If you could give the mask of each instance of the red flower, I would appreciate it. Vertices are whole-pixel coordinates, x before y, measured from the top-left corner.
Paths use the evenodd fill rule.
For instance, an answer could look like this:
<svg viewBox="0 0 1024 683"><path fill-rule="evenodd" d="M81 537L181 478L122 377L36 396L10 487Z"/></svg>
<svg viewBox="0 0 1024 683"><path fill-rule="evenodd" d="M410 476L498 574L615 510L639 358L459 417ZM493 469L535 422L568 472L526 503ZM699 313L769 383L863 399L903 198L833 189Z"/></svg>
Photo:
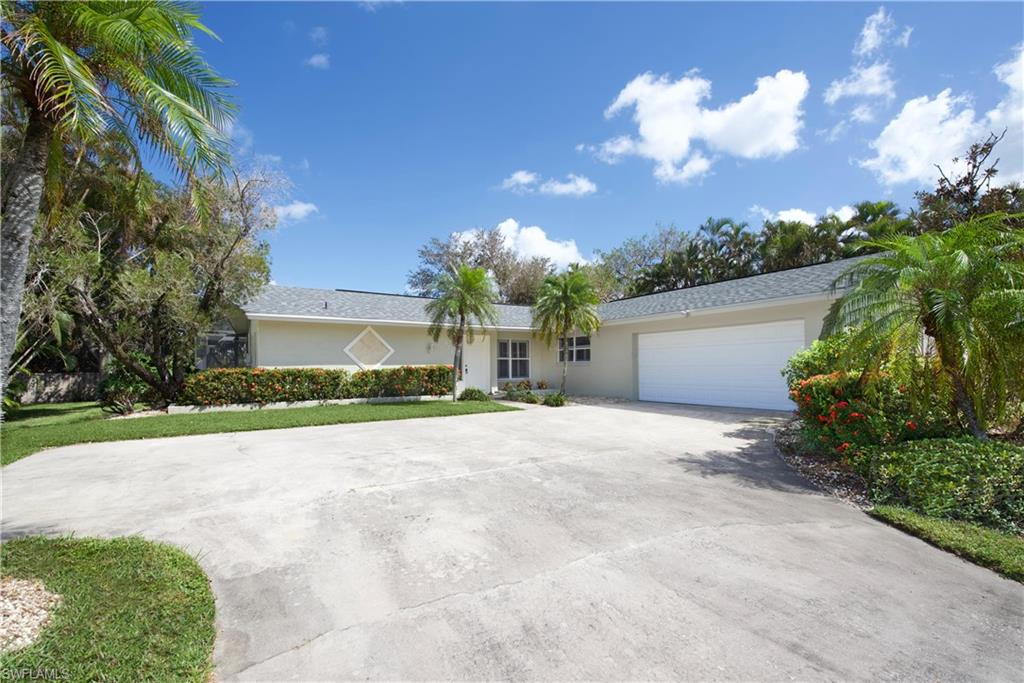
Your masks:
<svg viewBox="0 0 1024 683"><path fill-rule="evenodd" d="M916 430L917 426L915 422L911 420L907 420L905 424L908 429L914 431L912 430Z"/></svg>
<svg viewBox="0 0 1024 683"><path fill-rule="evenodd" d="M858 412L853 412L848 416L852 419L860 419L864 418L864 415Z"/></svg>
<svg viewBox="0 0 1024 683"><path fill-rule="evenodd" d="M846 442L844 442L836 448L837 452L842 453L850 447L850 443Z"/></svg>
<svg viewBox="0 0 1024 683"><path fill-rule="evenodd" d="M843 409L848 407L849 405L850 404L846 401L839 401L835 406L836 408Z"/></svg>

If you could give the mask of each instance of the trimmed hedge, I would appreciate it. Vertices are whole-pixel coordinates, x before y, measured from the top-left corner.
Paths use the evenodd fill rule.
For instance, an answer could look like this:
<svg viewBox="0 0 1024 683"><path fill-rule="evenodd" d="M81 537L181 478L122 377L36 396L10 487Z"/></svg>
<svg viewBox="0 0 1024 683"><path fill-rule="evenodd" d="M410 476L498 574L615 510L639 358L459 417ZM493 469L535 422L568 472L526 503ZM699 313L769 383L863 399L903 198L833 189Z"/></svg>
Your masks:
<svg viewBox="0 0 1024 683"><path fill-rule="evenodd" d="M359 371L351 374L342 369L305 368L275 369L259 368L228 368L204 370L187 377L178 400L183 404L210 406L240 403L254 403L289 402L354 398L372 398L431 395L439 397L451 391L451 366L435 365L431 366L409 366Z"/></svg>
<svg viewBox="0 0 1024 683"><path fill-rule="evenodd" d="M1024 447L996 441L982 441L969 437L952 439L926 439L901 443L887 448L864 449L853 461L855 469L866 479L872 500L877 503L902 505L927 515L972 522L1016 533L1024 533Z"/></svg>

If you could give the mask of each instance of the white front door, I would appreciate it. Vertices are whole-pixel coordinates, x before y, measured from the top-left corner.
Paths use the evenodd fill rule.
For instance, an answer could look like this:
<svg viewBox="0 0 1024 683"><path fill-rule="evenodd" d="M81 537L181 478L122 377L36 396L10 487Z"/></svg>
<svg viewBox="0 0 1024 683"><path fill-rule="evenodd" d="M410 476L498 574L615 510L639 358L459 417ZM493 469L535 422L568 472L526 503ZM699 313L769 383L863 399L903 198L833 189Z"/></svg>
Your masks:
<svg viewBox="0 0 1024 683"><path fill-rule="evenodd" d="M463 352L463 377L462 386L466 388L473 387L488 393L491 391L490 370L490 345L488 336L476 336L473 343L465 345Z"/></svg>
<svg viewBox="0 0 1024 683"><path fill-rule="evenodd" d="M804 347L804 320L791 320L769 323L644 334L638 336L638 386L639 400L786 410L793 407L788 398L787 388L780 371L790 356Z"/></svg>

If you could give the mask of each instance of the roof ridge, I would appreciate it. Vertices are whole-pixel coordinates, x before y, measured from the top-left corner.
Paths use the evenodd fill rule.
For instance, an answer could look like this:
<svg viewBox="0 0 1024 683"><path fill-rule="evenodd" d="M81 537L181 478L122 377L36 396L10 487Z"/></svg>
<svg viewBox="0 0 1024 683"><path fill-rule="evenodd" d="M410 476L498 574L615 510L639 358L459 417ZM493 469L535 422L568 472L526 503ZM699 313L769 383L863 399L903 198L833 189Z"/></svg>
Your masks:
<svg viewBox="0 0 1024 683"><path fill-rule="evenodd" d="M689 290L742 280L820 266L840 263L861 258L865 255L860 255L809 264L794 266L763 272L720 279L710 282L686 286L645 294L641 294L623 297L602 303L603 305L647 297Z"/></svg>

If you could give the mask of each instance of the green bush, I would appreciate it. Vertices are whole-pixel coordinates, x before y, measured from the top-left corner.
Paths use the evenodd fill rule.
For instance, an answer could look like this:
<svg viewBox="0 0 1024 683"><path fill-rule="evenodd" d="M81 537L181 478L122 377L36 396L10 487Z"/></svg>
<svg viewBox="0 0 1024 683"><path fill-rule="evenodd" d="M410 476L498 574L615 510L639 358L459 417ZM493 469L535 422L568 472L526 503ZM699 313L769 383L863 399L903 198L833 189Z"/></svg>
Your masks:
<svg viewBox="0 0 1024 683"><path fill-rule="evenodd" d="M126 368L120 361L114 359L109 364L98 388L100 403L104 411L121 415L131 414L134 410L136 404L146 399L152 398L152 392L151 387ZM134 353L133 358L155 372L150 358L140 353Z"/></svg>
<svg viewBox="0 0 1024 683"><path fill-rule="evenodd" d="M561 407L565 405L566 401L565 395L561 393L547 395L543 400L543 405L551 407Z"/></svg>
<svg viewBox="0 0 1024 683"><path fill-rule="evenodd" d="M827 454L849 456L859 449L868 446L886 445L906 440L949 436L957 431L947 420L947 412L937 405L938 395L929 401L914 400L910 387L898 382L888 373L873 373L862 378L861 373L840 371L799 380L790 390L790 397L797 406L796 414L800 417L806 445L810 450Z"/></svg>
<svg viewBox="0 0 1024 683"><path fill-rule="evenodd" d="M470 387L463 390L463 391L459 396L459 401L490 401L491 399L489 395L483 391L477 388Z"/></svg>
<svg viewBox="0 0 1024 683"><path fill-rule="evenodd" d="M844 368L843 355L848 351L851 332L842 332L813 342L811 346L796 353L787 362L781 371L790 389L801 381L817 375L826 375L842 370L863 368L867 362L867 358L846 359L849 365Z"/></svg>
<svg viewBox="0 0 1024 683"><path fill-rule="evenodd" d="M888 447L878 447L864 450L854 460L854 467L867 481L872 500L877 503L902 505L927 515L972 522L1017 533L1024 532L1024 448L997 441L980 441L970 437L952 439L927 439L907 442Z"/></svg>
<svg viewBox="0 0 1024 683"><path fill-rule="evenodd" d="M429 395L440 396L449 392L451 385L451 368L443 365L433 366L410 366L360 371L352 374L340 369L306 368L276 369L254 368L226 368L205 370L188 376L178 400L183 404L202 405L221 405L239 403L295 402L299 401Z"/></svg>

